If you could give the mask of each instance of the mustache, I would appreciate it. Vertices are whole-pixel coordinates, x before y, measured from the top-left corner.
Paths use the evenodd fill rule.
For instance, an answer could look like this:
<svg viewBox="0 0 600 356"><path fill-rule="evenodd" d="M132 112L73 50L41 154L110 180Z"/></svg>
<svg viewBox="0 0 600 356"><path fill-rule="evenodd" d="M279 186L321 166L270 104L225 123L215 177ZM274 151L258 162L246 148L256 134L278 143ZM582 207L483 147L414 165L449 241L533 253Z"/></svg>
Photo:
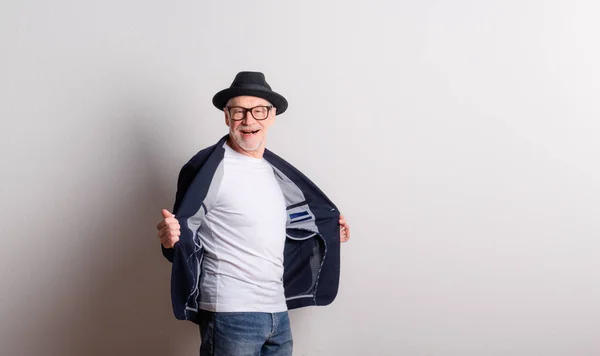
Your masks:
<svg viewBox="0 0 600 356"><path fill-rule="evenodd" d="M241 125L237 127L237 131L254 131L262 129L263 128L259 125L251 126L245 126Z"/></svg>

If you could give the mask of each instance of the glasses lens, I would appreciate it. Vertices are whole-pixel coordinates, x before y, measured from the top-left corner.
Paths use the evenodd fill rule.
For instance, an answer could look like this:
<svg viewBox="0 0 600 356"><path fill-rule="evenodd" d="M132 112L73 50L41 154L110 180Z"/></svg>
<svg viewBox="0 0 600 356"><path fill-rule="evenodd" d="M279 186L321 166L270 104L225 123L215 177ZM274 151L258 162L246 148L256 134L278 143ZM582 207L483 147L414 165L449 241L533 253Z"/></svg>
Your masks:
<svg viewBox="0 0 600 356"><path fill-rule="evenodd" d="M268 112L268 108L263 106L259 106L261 107L256 107L252 109L252 113L255 119L260 120L265 119L267 116Z"/></svg>
<svg viewBox="0 0 600 356"><path fill-rule="evenodd" d="M231 107L229 110L230 117L235 120L240 120L244 118L245 114L245 109L238 107Z"/></svg>

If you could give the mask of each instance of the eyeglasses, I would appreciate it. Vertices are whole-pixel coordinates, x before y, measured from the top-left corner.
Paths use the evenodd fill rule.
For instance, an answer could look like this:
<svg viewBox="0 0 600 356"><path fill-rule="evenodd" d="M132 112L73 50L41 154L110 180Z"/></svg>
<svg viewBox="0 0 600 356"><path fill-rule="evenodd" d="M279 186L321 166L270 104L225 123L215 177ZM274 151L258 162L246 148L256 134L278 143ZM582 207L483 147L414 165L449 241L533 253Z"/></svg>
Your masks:
<svg viewBox="0 0 600 356"><path fill-rule="evenodd" d="M250 108L246 108L237 106L233 106L231 107L226 107L229 113L230 118L235 121L239 121L243 120L246 116L247 112L249 111L254 119L259 120L265 120L269 114L269 110L273 108L273 106L258 106Z"/></svg>

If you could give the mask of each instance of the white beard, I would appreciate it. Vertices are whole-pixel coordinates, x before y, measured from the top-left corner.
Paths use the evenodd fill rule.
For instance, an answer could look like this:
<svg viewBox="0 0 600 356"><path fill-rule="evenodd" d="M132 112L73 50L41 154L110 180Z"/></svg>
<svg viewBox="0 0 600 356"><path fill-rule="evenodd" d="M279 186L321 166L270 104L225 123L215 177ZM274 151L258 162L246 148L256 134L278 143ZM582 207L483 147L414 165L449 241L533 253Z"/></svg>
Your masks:
<svg viewBox="0 0 600 356"><path fill-rule="evenodd" d="M251 152L259 150L264 139L264 137L255 145L250 145L242 139L238 131L237 133L232 133L231 135L238 146L244 150L244 151Z"/></svg>

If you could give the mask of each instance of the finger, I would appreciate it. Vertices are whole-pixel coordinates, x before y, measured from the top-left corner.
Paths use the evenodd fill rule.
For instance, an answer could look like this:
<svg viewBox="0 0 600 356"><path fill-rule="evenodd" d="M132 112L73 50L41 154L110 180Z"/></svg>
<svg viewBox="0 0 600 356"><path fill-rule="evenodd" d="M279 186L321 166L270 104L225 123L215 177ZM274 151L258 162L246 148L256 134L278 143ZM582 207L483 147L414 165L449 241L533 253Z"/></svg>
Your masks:
<svg viewBox="0 0 600 356"><path fill-rule="evenodd" d="M170 230L169 226L164 226L158 233L159 237L164 238L166 238L170 236L171 228Z"/></svg>
<svg viewBox="0 0 600 356"><path fill-rule="evenodd" d="M177 236L180 236L180 227L177 225L168 225L163 229L168 233L170 233L177 232Z"/></svg>
<svg viewBox="0 0 600 356"><path fill-rule="evenodd" d="M173 217L169 218L165 218L163 221L167 224L172 224L174 223L179 224L179 220Z"/></svg>
<svg viewBox="0 0 600 356"><path fill-rule="evenodd" d="M178 222L172 222L165 225L170 229L180 229L180 226Z"/></svg>
<svg viewBox="0 0 600 356"><path fill-rule="evenodd" d="M158 236L161 240L167 238L168 238L168 230L162 229L158 232Z"/></svg>
<svg viewBox="0 0 600 356"><path fill-rule="evenodd" d="M341 236L342 242L344 242L350 239L350 233L349 226L346 224L341 227Z"/></svg>
<svg viewBox="0 0 600 356"><path fill-rule="evenodd" d="M164 238L169 238L182 236L179 228L176 228L172 229L168 226L165 227L159 231L159 237Z"/></svg>
<svg viewBox="0 0 600 356"><path fill-rule="evenodd" d="M180 230L178 229L172 229L168 230L168 233L170 237L175 237L175 236L179 237L181 234Z"/></svg>
<svg viewBox="0 0 600 356"><path fill-rule="evenodd" d="M180 230L180 226L178 222L170 222L172 223L164 224L161 228L161 230Z"/></svg>
<svg viewBox="0 0 600 356"><path fill-rule="evenodd" d="M173 223L164 224L161 228L160 230L180 230L180 225L176 222L171 222Z"/></svg>
<svg viewBox="0 0 600 356"><path fill-rule="evenodd" d="M167 219L166 218L176 217L172 213L165 209L162 209L161 213L163 217L163 218Z"/></svg>
<svg viewBox="0 0 600 356"><path fill-rule="evenodd" d="M345 226L341 226L340 229L340 241L343 242L347 241L347 235Z"/></svg>
<svg viewBox="0 0 600 356"><path fill-rule="evenodd" d="M179 226L179 221L175 218L165 218L157 224L157 229L162 229L164 226L169 225L175 225Z"/></svg>

